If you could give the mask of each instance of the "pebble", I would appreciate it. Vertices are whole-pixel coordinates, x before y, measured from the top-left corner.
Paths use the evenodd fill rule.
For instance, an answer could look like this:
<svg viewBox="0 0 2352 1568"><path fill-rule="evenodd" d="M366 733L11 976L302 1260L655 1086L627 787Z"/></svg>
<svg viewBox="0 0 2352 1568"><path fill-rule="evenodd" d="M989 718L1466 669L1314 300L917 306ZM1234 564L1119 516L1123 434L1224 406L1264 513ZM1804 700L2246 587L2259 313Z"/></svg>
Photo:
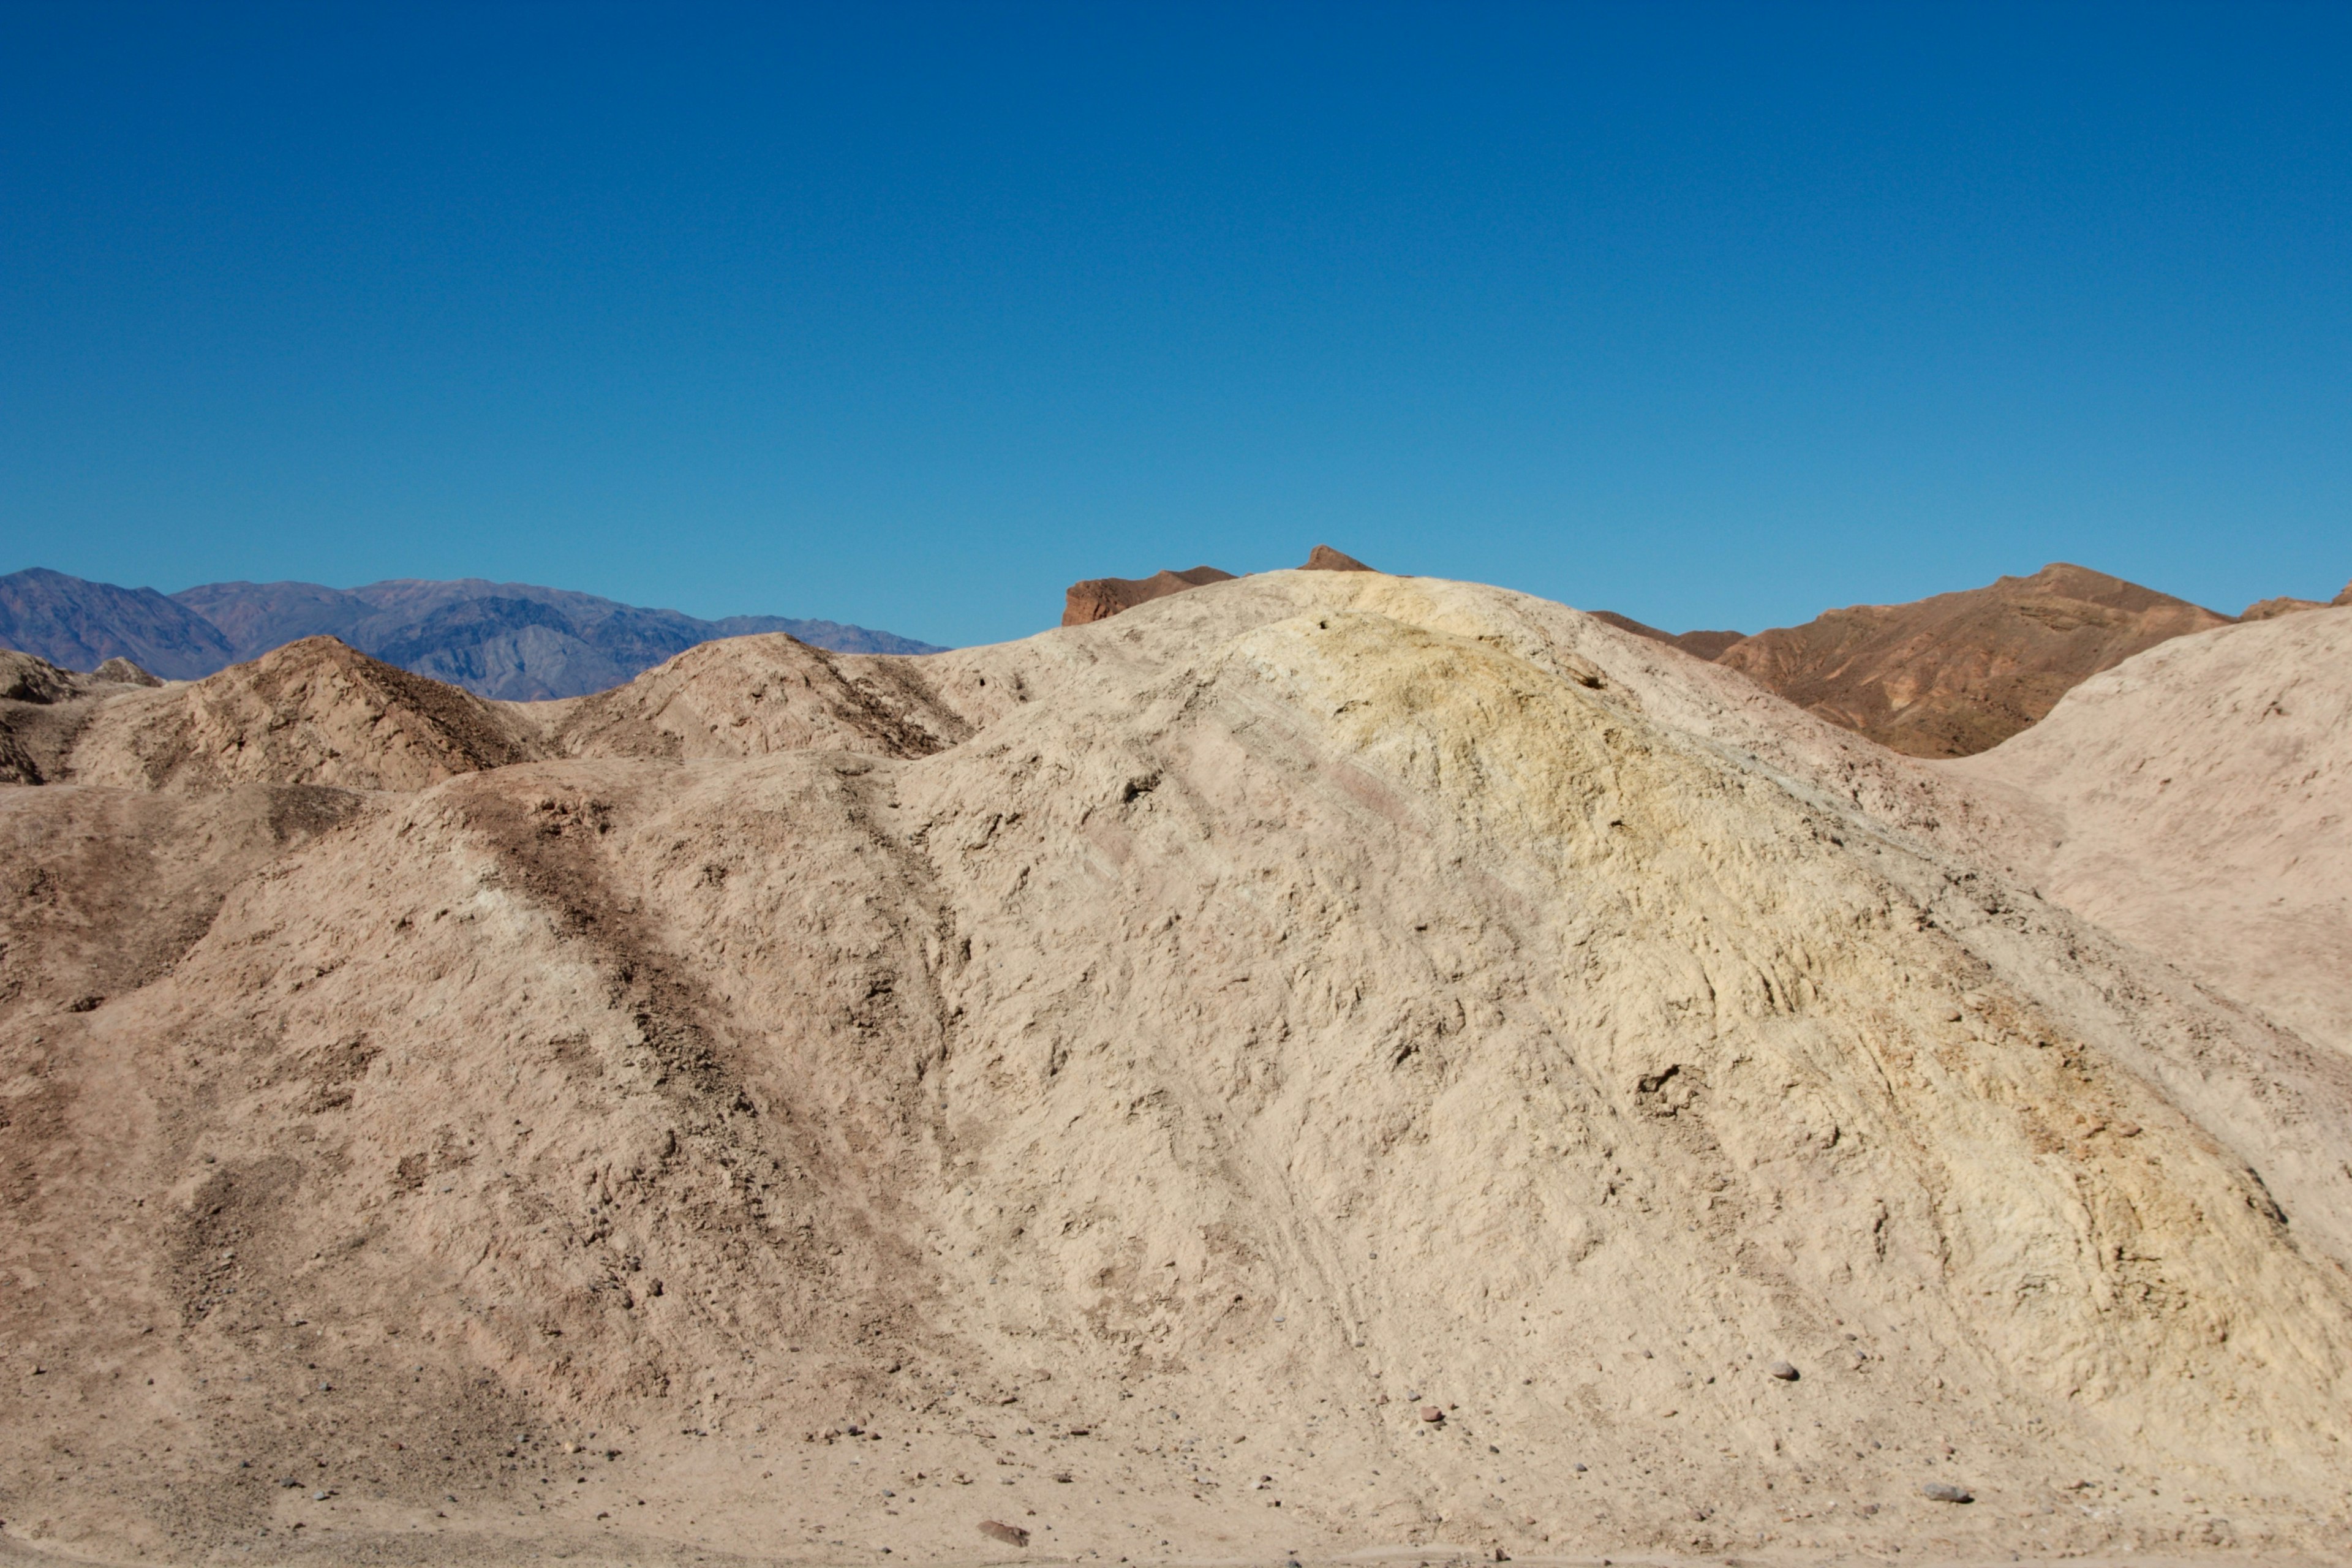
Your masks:
<svg viewBox="0 0 2352 1568"><path fill-rule="evenodd" d="M1792 1364L1785 1361L1774 1361L1766 1369L1770 1376L1784 1381L1796 1382L1801 1376L1799 1370Z"/></svg>
<svg viewBox="0 0 2352 1568"><path fill-rule="evenodd" d="M1444 1418L1444 1414L1442 1409L1433 1405L1423 1406L1418 1414L1422 1422L1433 1424L1442 1422Z"/></svg>
<svg viewBox="0 0 2352 1568"><path fill-rule="evenodd" d="M1025 1548L1030 1539L1028 1530L992 1520L983 1520L977 1528L982 1534L1013 1546Z"/></svg>
<svg viewBox="0 0 2352 1568"><path fill-rule="evenodd" d="M1921 1495L1932 1500L1951 1503L1969 1503L1974 1500L1971 1492L1963 1488L1945 1482L1926 1482L1920 1486Z"/></svg>

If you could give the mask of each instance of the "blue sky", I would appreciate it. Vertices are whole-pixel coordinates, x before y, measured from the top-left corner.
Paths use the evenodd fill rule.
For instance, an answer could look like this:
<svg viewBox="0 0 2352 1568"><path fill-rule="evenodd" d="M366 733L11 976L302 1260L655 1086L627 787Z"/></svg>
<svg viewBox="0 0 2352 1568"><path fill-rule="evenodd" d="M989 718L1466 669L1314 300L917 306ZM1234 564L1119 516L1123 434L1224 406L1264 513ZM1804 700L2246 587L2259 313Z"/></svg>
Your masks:
<svg viewBox="0 0 2352 1568"><path fill-rule="evenodd" d="M2231 611L2256 596L2333 594L2352 563L2352 6L106 6L0 4L0 572L31 564L167 590L206 580L475 575L535 581L696 612L825 616L960 644L1050 626L1069 579L1208 562L1238 571L1293 563L1322 540L1389 568L1486 580L1680 627L1790 624L1834 604L1906 599L2070 558Z"/></svg>

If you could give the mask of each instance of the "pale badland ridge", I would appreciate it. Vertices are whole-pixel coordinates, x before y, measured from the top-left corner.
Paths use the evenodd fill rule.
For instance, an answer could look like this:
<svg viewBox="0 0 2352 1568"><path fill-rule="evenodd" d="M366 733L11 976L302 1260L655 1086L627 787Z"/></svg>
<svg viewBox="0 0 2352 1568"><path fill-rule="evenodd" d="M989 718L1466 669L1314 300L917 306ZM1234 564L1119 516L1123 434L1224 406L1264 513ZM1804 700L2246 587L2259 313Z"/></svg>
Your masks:
<svg viewBox="0 0 2352 1568"><path fill-rule="evenodd" d="M1591 612L1610 624L1739 671L1817 715L1908 754L1928 758L1967 756L1998 744L2042 719L2072 686L2168 638L2231 623L2231 617L2095 571L2058 562L2025 577L2003 577L1984 588L1940 595L1910 604L1858 605L1827 611L1811 623L1750 635L1725 629L1670 633L1609 610ZM1144 579L1097 579L1069 588L1063 626L1087 624L1157 597L1232 576L1206 565ZM2318 601L2280 595L2251 605L2237 620L2252 622L2323 606ZM1361 563L1318 544L1306 569L1366 569ZM2352 605L2351 584L2331 604Z"/></svg>
<svg viewBox="0 0 2352 1568"><path fill-rule="evenodd" d="M2077 685L2014 740L1958 763L1907 758L1708 660L1559 605L1479 585L1337 569L1206 582L1022 642L914 658L833 654L778 635L705 643L612 691L558 702L493 702L313 638L189 684L146 686L11 665L6 731L35 782L0 792L0 1537L41 1552L152 1560L1272 1560L1392 1548L1518 1557L1889 1553L1911 1562L2136 1550L2341 1552L2352 1326L2352 1072L2342 949L2347 607L2179 635Z"/></svg>

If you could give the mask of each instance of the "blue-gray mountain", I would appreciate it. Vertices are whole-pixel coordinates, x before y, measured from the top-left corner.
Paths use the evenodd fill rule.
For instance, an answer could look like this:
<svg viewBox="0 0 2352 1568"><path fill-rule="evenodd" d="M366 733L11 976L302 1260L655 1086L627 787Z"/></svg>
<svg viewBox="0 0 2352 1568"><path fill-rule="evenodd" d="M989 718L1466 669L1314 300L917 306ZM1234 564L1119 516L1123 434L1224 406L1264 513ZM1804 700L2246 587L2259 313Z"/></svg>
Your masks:
<svg viewBox="0 0 2352 1568"><path fill-rule="evenodd" d="M326 634L385 661L492 698L526 700L582 695L616 686L687 648L720 637L782 631L815 646L840 652L910 654L940 651L933 646L885 632L828 621L757 616L703 620L671 610L633 606L589 595L519 584L393 580L345 590L302 583L205 584L167 595L152 589L129 589L37 568L0 577L0 644L73 669L91 669L108 658L124 658L166 679L195 679L303 637Z"/></svg>

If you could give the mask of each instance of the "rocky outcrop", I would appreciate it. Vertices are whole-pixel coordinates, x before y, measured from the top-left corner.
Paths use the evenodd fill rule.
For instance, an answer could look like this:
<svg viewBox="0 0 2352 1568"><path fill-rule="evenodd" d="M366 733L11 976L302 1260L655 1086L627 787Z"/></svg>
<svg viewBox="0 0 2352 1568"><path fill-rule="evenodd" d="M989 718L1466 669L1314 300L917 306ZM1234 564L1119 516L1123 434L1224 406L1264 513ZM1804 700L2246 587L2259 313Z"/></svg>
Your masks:
<svg viewBox="0 0 2352 1568"><path fill-rule="evenodd" d="M1145 603L1213 583L1234 580L1234 574L1203 564L1184 571L1164 570L1144 579L1103 578L1077 582L1066 590L1066 604L1060 625L1069 626L1093 624Z"/></svg>
<svg viewBox="0 0 2352 1568"><path fill-rule="evenodd" d="M2327 607L2323 602L2289 596L2279 596L2256 602L2247 606L2238 618L2242 622L2255 622L2307 610Z"/></svg>
<svg viewBox="0 0 2352 1568"><path fill-rule="evenodd" d="M1062 626L1093 624L1149 602L1211 584L1235 580L1234 574L1202 564L1185 571L1164 570L1145 579L1102 578L1079 582L1067 588ZM1372 573L1375 569L1323 543L1315 545L1300 570Z"/></svg>
<svg viewBox="0 0 2352 1568"><path fill-rule="evenodd" d="M1377 570L1326 544L1318 543L1312 548L1308 557L1300 569L1311 571L1332 571L1371 572Z"/></svg>
<svg viewBox="0 0 2352 1568"><path fill-rule="evenodd" d="M1717 659L1800 706L1906 753L1926 757L1962 756L1988 749L2039 721L2075 684L2167 639L2227 624L2229 618L2181 600L2078 566L2056 563L2027 577L2003 577L1990 586L1895 605L1864 605L1830 611L1805 626L1761 632L1730 646Z"/></svg>

